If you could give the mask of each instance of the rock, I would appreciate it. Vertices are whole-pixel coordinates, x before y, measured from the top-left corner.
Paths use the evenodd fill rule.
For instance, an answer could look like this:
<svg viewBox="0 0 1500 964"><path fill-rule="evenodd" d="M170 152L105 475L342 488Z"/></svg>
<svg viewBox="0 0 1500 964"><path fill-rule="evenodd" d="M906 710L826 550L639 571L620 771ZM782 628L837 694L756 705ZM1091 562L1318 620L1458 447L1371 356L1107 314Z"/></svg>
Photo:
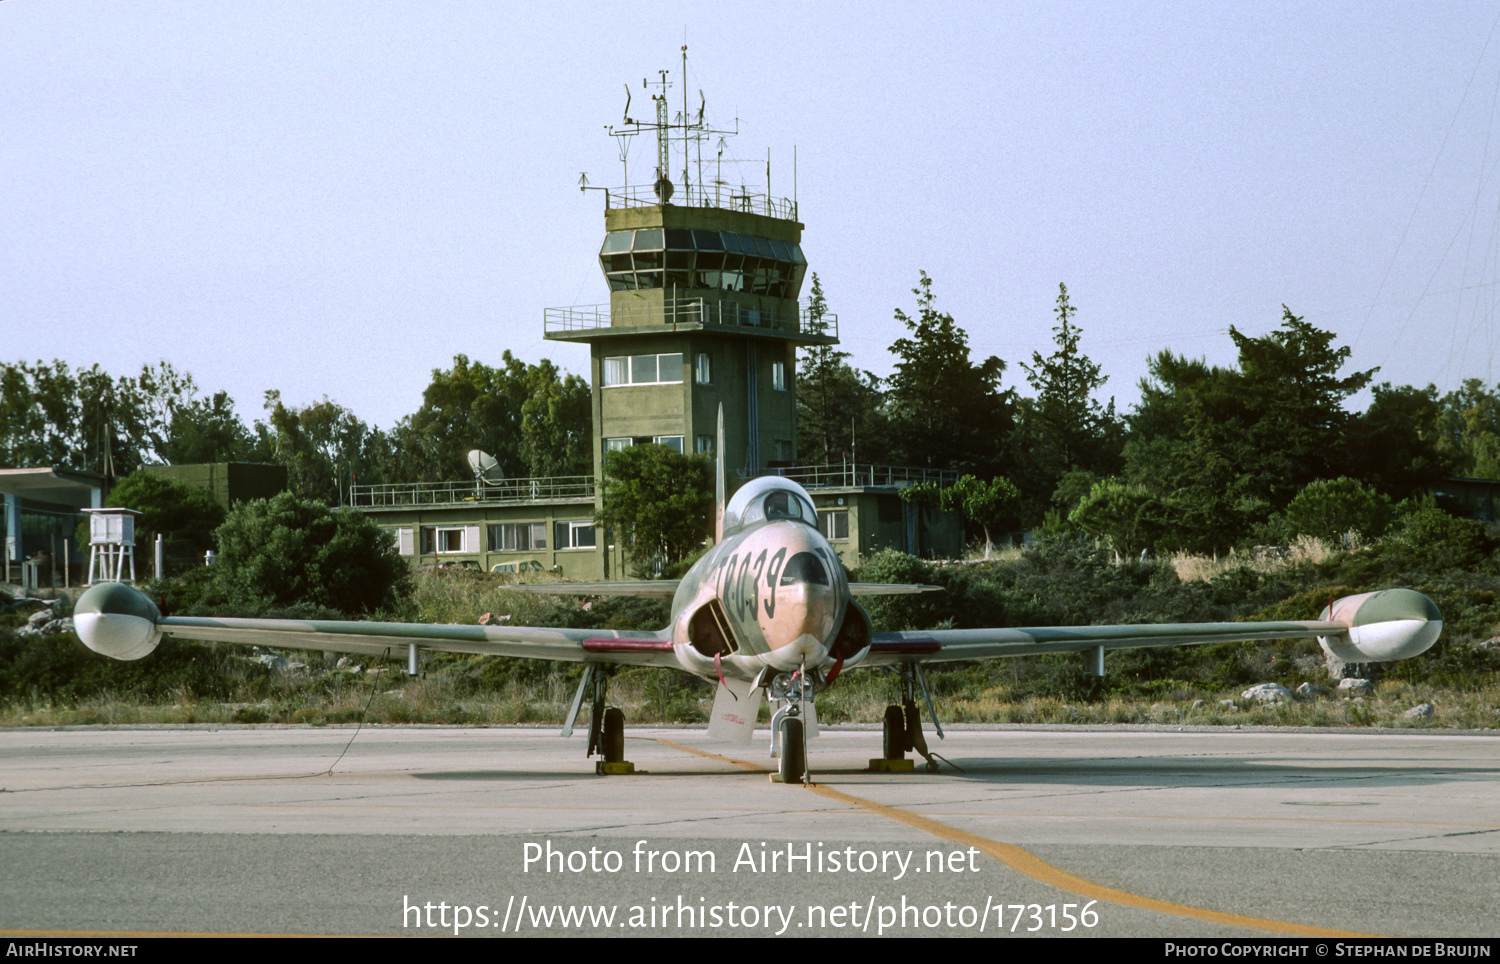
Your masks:
<svg viewBox="0 0 1500 964"><path fill-rule="evenodd" d="M1242 694L1242 698L1264 703L1291 701L1293 697L1292 692L1280 684L1272 683L1263 683L1245 690Z"/></svg>
<svg viewBox="0 0 1500 964"><path fill-rule="evenodd" d="M1347 697L1357 695L1367 695L1373 693L1373 686L1369 680L1358 678L1348 678L1340 681L1338 685L1338 690L1341 696Z"/></svg>
<svg viewBox="0 0 1500 964"><path fill-rule="evenodd" d="M1206 705L1204 700L1200 699L1195 699L1191 705L1191 709L1200 709Z"/></svg>
<svg viewBox="0 0 1500 964"><path fill-rule="evenodd" d="M1314 675L1326 666L1326 661L1323 657L1310 655L1296 658L1293 664L1299 674L1310 676Z"/></svg>
<svg viewBox="0 0 1500 964"><path fill-rule="evenodd" d="M1236 702L1231 699L1220 700L1218 704L1221 709L1228 712L1232 712L1238 709Z"/></svg>
<svg viewBox="0 0 1500 964"><path fill-rule="evenodd" d="M31 614L27 621L29 626L33 628L38 628L53 619L54 613L51 608L44 608Z"/></svg>
<svg viewBox="0 0 1500 964"><path fill-rule="evenodd" d="M264 654L254 658L254 661L260 664L282 672L291 673L304 671L308 668L306 663L298 661L294 662L284 656L272 654Z"/></svg>
<svg viewBox="0 0 1500 964"><path fill-rule="evenodd" d="M1433 715L1434 709L1432 705L1425 702L1406 711L1404 715L1407 719L1429 718Z"/></svg>
<svg viewBox="0 0 1500 964"><path fill-rule="evenodd" d="M1326 691L1322 688L1308 682L1303 682L1295 691L1295 695L1300 699L1309 699L1323 695Z"/></svg>

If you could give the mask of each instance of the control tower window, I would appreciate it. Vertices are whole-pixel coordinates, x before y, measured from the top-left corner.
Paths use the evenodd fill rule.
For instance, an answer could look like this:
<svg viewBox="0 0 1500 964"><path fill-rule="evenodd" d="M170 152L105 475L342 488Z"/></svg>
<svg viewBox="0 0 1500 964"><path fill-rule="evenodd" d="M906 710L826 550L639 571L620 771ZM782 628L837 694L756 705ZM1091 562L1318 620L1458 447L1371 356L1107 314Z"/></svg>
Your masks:
<svg viewBox="0 0 1500 964"><path fill-rule="evenodd" d="M733 233L696 229L653 229L609 232L600 250L600 264L613 291L669 288L744 291L780 298L796 298L807 264L797 243Z"/></svg>
<svg viewBox="0 0 1500 964"><path fill-rule="evenodd" d="M711 369L711 356L706 353L698 353L695 360L695 384L708 385L712 384Z"/></svg>
<svg viewBox="0 0 1500 964"><path fill-rule="evenodd" d="M603 360L603 387L613 387L626 385L679 384L683 381L684 367L682 354L674 354L622 356L608 357Z"/></svg>
<svg viewBox="0 0 1500 964"><path fill-rule="evenodd" d="M775 391L787 391L786 368L785 363L780 361L772 362L772 386Z"/></svg>

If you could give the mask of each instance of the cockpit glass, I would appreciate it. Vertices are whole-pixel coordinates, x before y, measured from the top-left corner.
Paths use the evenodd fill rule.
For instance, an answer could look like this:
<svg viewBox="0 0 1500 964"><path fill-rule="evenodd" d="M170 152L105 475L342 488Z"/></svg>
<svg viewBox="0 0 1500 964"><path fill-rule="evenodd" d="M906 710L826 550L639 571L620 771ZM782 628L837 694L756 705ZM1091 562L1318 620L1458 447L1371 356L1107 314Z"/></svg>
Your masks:
<svg viewBox="0 0 1500 964"><path fill-rule="evenodd" d="M794 509L791 495L786 492L774 492L766 498L764 505L765 517L769 520L794 518L800 518Z"/></svg>
<svg viewBox="0 0 1500 964"><path fill-rule="evenodd" d="M762 501L762 509L766 520L788 520L799 521L816 526L816 511L793 493L788 491L773 491Z"/></svg>
<svg viewBox="0 0 1500 964"><path fill-rule="evenodd" d="M829 576L824 564L813 552L803 552L795 555L788 561L783 569L780 583L783 587L800 583L825 586L829 585Z"/></svg>

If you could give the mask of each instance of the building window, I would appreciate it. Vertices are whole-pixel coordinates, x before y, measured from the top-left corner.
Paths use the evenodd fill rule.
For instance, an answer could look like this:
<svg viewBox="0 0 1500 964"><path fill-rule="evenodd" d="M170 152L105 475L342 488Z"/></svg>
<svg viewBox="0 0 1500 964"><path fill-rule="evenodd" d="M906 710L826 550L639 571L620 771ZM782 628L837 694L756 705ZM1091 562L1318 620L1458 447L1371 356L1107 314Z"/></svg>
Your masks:
<svg viewBox="0 0 1500 964"><path fill-rule="evenodd" d="M415 554L414 537L414 531L412 527L396 527L394 531L399 554L406 556L411 556Z"/></svg>
<svg viewBox="0 0 1500 964"><path fill-rule="evenodd" d="M677 353L608 357L603 360L603 386L610 387L629 385L680 384L683 380L683 355Z"/></svg>
<svg viewBox="0 0 1500 964"><path fill-rule="evenodd" d="M542 550L546 548L545 523L492 524L488 526L488 552L502 552Z"/></svg>
<svg viewBox="0 0 1500 964"><path fill-rule="evenodd" d="M684 436L676 435L674 436L662 436L640 437L610 438L604 440L604 451L606 455L625 449L638 444L661 444L681 454L684 450Z"/></svg>
<svg viewBox="0 0 1500 964"><path fill-rule="evenodd" d="M818 512L819 529L829 541L848 539L848 510L823 510Z"/></svg>
<svg viewBox="0 0 1500 964"><path fill-rule="evenodd" d="M714 438L712 435L697 435L696 442L695 452L699 454L713 454Z"/></svg>
<svg viewBox="0 0 1500 964"><path fill-rule="evenodd" d="M595 530L592 522L579 522L562 521L554 523L556 549L594 548L595 544Z"/></svg>
<svg viewBox="0 0 1500 964"><path fill-rule="evenodd" d="M477 552L479 540L479 526L421 527L421 545L423 554L433 554Z"/></svg>
<svg viewBox="0 0 1500 964"><path fill-rule="evenodd" d="M786 368L785 362L777 361L772 363L772 386L775 391L787 391Z"/></svg>
<svg viewBox="0 0 1500 964"><path fill-rule="evenodd" d="M706 353L698 353L695 360L695 382L700 385L712 385L711 370L711 356Z"/></svg>
<svg viewBox="0 0 1500 964"><path fill-rule="evenodd" d="M777 440L775 444L776 450L776 459L781 462L789 463L793 461L793 447L792 442L784 440Z"/></svg>
<svg viewBox="0 0 1500 964"><path fill-rule="evenodd" d="M652 443L663 445L680 454L684 451L684 436L678 435L676 436L657 436L652 438Z"/></svg>

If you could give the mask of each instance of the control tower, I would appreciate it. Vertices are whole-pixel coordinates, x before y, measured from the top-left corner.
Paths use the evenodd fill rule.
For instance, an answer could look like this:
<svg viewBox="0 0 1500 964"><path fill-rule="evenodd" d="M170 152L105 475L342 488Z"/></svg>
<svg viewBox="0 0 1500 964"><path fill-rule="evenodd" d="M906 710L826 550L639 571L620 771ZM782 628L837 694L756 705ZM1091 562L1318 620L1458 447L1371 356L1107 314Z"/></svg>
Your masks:
<svg viewBox="0 0 1500 964"><path fill-rule="evenodd" d="M675 118L669 102L673 83L662 70L659 81L642 84L651 90L651 120L632 119L629 86L623 127L607 129L620 141L627 186L607 189L581 186L604 194L605 233L598 260L610 290L609 305L545 310L545 338L590 344L593 397L593 445L596 478L607 453L634 444L657 442L683 452L713 452L718 406L725 412L725 468L731 476L749 477L796 461L795 351L799 345L837 343L837 316L811 312L799 299L808 265L800 247L802 229L795 200L771 195L768 163L764 191L722 180L727 131L706 124L702 94L696 111L690 110L684 83L681 107ZM630 186L627 148L635 135L654 134L655 150L648 184ZM705 160L703 144L715 136L720 139Z"/></svg>

